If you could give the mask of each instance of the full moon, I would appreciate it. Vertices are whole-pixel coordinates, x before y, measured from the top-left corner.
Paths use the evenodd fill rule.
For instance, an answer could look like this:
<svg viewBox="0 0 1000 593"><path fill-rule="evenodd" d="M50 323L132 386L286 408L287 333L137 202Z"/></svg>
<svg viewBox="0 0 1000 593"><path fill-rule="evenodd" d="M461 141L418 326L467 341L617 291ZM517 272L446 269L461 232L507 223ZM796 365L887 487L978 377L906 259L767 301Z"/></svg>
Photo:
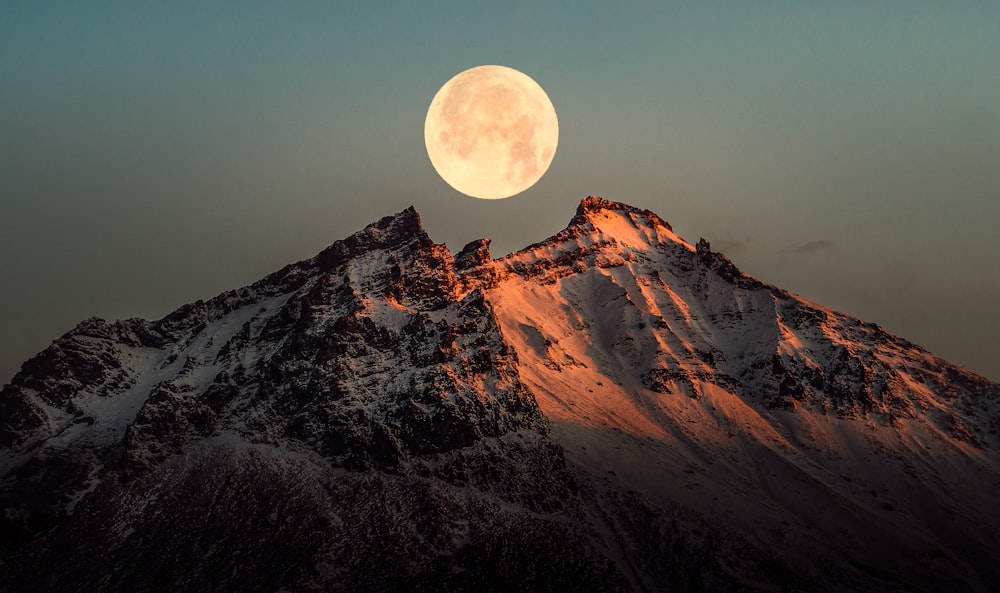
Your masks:
<svg viewBox="0 0 1000 593"><path fill-rule="evenodd" d="M502 66L484 65L461 72L443 85L433 98L426 117L424 131L426 148L431 162L438 174L454 189L469 196L485 199L502 199L521 193L532 186L545 174L553 159L558 144L558 123L554 107L543 89L530 77L514 69Z"/></svg>

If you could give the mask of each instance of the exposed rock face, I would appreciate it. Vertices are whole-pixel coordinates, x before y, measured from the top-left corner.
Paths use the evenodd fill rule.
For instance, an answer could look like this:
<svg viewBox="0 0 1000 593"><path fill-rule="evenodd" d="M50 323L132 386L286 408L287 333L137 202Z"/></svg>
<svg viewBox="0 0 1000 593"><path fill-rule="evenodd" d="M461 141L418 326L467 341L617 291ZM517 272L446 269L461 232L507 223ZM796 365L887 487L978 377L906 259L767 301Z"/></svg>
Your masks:
<svg viewBox="0 0 1000 593"><path fill-rule="evenodd" d="M1000 553L1000 512L992 499L1000 483L1000 387L858 319L837 313L747 276L703 241L690 246L654 213L594 197L585 199L567 228L552 238L495 261L486 240L472 242L456 256L429 239L412 207L247 287L181 308L160 320L86 321L28 362L0 396L0 591L312 591L575 591L988 590L1000 575L992 560Z"/></svg>

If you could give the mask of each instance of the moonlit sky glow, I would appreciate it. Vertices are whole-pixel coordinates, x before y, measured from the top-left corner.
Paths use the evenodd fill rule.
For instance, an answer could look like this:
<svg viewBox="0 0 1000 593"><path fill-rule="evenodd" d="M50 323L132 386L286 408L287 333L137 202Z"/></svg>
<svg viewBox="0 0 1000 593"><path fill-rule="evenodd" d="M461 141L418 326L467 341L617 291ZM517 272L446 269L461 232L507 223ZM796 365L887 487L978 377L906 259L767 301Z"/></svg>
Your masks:
<svg viewBox="0 0 1000 593"><path fill-rule="evenodd" d="M594 194L652 209L691 242L705 236L747 273L832 307L861 317L998 381L1000 372L1000 2L833 2L493 3L485 8L468 3L214 2L210 3L50 2L10 0L0 4L0 381L12 378L19 364L87 316L159 318L179 305L249 283L288 263L306 258L378 218L414 204L432 238L456 251L473 238L492 236L494 257L542 239L566 226L582 196ZM460 71L481 64L503 64L527 73L544 88L559 112L559 152L542 181L513 199L491 201L466 198L442 183L427 158L422 136L426 107L442 83Z"/></svg>

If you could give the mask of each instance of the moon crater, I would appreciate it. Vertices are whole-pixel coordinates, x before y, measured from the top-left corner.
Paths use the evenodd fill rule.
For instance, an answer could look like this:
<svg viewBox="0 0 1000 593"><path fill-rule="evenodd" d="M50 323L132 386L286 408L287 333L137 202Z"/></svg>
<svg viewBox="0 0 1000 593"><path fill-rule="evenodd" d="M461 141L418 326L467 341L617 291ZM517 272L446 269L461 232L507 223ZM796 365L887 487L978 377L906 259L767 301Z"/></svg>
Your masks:
<svg viewBox="0 0 1000 593"><path fill-rule="evenodd" d="M431 163L442 178L456 190L469 196L486 199L502 199L518 194L531 187L545 174L555 154L558 142L558 122L554 107L542 88L530 77L514 69L493 65L473 68L457 75L443 85L431 102L425 122L425 142Z"/></svg>

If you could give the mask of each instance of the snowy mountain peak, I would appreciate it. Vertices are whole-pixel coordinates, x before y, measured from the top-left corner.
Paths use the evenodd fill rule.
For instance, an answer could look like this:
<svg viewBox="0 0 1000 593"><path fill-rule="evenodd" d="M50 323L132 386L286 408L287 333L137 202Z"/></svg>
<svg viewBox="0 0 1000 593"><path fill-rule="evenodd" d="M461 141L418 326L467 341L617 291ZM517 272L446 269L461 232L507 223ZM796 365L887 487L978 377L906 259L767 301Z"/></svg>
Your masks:
<svg viewBox="0 0 1000 593"><path fill-rule="evenodd" d="M643 219L654 225L663 226L672 231L672 227L655 213L651 211L634 207L630 205L591 195L583 198L577 209L575 217L571 222L571 226L593 220L589 215L605 212L614 212L626 214L633 220Z"/></svg>
<svg viewBox="0 0 1000 593"><path fill-rule="evenodd" d="M416 250L432 247L434 244L422 227L419 215L413 205L396 214L385 217L369 225L345 239L337 241L317 256L316 260L322 269L328 269L338 266L347 260L372 250Z"/></svg>
<svg viewBox="0 0 1000 593"><path fill-rule="evenodd" d="M588 196L582 200L567 229L585 232L598 232L608 236L615 236L624 240L638 231L651 244L668 240L687 244L673 232L672 226L653 212L595 196Z"/></svg>
<svg viewBox="0 0 1000 593"><path fill-rule="evenodd" d="M551 238L494 261L487 238L471 242L455 255L427 236L413 207L369 225L311 258L288 266L251 285L181 307L158 321L85 321L28 362L0 394L0 591L245 591L576 590L599 591L991 591L1000 578L1000 506L1000 386L856 318L822 307L745 275L702 239L692 246L650 211L592 196L584 198L569 225Z"/></svg>
<svg viewBox="0 0 1000 593"><path fill-rule="evenodd" d="M643 250L659 244L668 243L675 243L693 252L693 247L674 232L670 224L651 211L595 196L588 196L582 200L568 227L561 233L552 238L558 241L573 238L587 237L594 242L619 244L629 248Z"/></svg>
<svg viewBox="0 0 1000 593"><path fill-rule="evenodd" d="M684 266L692 265L695 248L674 232L670 225L653 212L594 196L585 197L567 227L552 237L511 254L497 261L500 266L513 273L527 277L538 277L538 281L543 283L593 267L608 268L639 260L689 262L677 264Z"/></svg>

